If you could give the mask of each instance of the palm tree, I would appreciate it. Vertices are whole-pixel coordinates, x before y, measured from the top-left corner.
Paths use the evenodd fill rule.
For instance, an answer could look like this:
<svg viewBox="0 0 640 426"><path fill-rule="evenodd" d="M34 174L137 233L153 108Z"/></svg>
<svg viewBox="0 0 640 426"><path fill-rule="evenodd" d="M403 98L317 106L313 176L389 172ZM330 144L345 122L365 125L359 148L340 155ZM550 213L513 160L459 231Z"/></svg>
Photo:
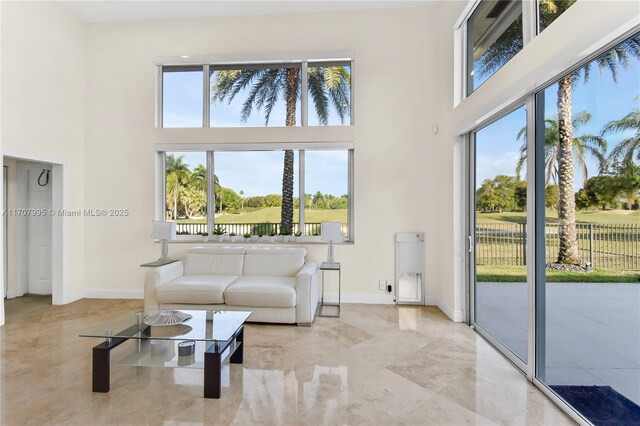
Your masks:
<svg viewBox="0 0 640 426"><path fill-rule="evenodd" d="M281 97L284 97L286 111L285 126L296 126L296 103L300 96L301 87L300 68L258 68L256 69L227 70L217 71L212 90L212 102L231 102L241 92L248 90L247 96L242 105L241 112L241 121L246 121L253 111L254 106L259 112L264 108L265 125L268 125L273 108ZM343 123L349 111L350 72L343 66L318 66L308 68L308 89L314 103L320 124L327 124L330 104L334 108ZM294 155L293 150L284 150L282 189L281 228L293 230L293 209Z"/></svg>
<svg viewBox="0 0 640 426"><path fill-rule="evenodd" d="M558 263L581 264L581 258L578 250L576 224L576 214L574 188L573 142L572 109L572 98L573 88L581 76L586 83L589 79L591 67L596 64L599 71L608 70L616 83L619 66L626 68L631 57L640 58L640 35L635 35L609 50L581 68L563 77L558 83L557 98L559 143L558 156L558 176L559 198L558 209L559 231L559 242Z"/></svg>
<svg viewBox="0 0 640 426"><path fill-rule="evenodd" d="M581 259L577 246L576 213L574 187L574 142L572 116L572 99L573 89L581 77L586 83L590 76L591 67L595 64L600 71L609 70L615 82L619 66L626 68L629 64L631 57L640 58L640 35L635 35L614 47L583 67L561 78L558 83L557 96L558 142L556 155L558 167L557 172L559 195L558 211L559 229L559 241L558 262L568 264L581 264ZM481 73L497 69L506 63L513 55L513 49L522 49L521 37L517 37L512 34L507 34L500 38L478 59L478 67ZM572 5L575 1L555 0L543 0L539 11L544 22L550 22Z"/></svg>
<svg viewBox="0 0 640 426"><path fill-rule="evenodd" d="M599 136L587 134L573 138L574 159L583 171L583 187L588 179L588 171L585 157L587 154L596 159L599 164L601 172L605 170L607 163L605 155L607 148L607 143L605 139ZM559 136L558 119L545 119L545 164L546 168L545 179L545 184L548 185L552 178L557 184L558 180L558 158ZM518 132L517 140L522 142L520 149L520 156L516 168L516 173L519 179L523 168L527 158L527 149L526 126ZM589 122L591 118L591 114L583 111L573 116L572 125L575 131Z"/></svg>
<svg viewBox="0 0 640 426"><path fill-rule="evenodd" d="M165 169L167 184L167 201L171 200L173 204L172 215L172 219L176 220L178 216L178 203L180 187L188 183L191 177L191 173L187 164L183 162L184 156L179 156L177 157L170 153L166 158Z"/></svg>
<svg viewBox="0 0 640 426"><path fill-rule="evenodd" d="M605 136L610 134L628 131L635 131L635 133L621 141L611 152L609 156L609 162L614 163L619 162L628 164L632 164L634 159L640 161L640 109L636 108L628 114L622 119L612 121L606 124L602 130L601 135ZM635 99L640 101L640 95Z"/></svg>

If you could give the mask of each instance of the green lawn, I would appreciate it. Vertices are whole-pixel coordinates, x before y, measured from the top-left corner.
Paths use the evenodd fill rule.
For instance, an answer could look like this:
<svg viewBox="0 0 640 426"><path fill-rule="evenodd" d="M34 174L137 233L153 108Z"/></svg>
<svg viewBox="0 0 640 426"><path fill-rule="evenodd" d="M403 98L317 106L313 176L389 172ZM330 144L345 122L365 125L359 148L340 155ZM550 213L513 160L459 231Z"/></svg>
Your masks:
<svg viewBox="0 0 640 426"><path fill-rule="evenodd" d="M585 273L550 270L546 271L547 282L582 282L605 283L640 283L640 271L594 268L594 272ZM482 282L526 282L526 266L479 266L477 268L477 281Z"/></svg>
<svg viewBox="0 0 640 426"><path fill-rule="evenodd" d="M215 222L220 224L229 223L280 223L280 207L271 207L260 209L249 209L237 214L228 214L216 215ZM346 223L347 221L347 209L327 210L321 210L305 209L305 223L316 223L332 221ZM206 223L206 218L200 218L196 219L181 219L177 221L180 223ZM294 222L298 222L298 210L294 211Z"/></svg>
<svg viewBox="0 0 640 426"><path fill-rule="evenodd" d="M595 210L597 211L581 211L577 213L576 217L577 223L623 224L640 224L640 211L613 210L607 211ZM502 213L478 213L476 221L479 223L526 223L526 213L522 212L504 212ZM547 209L547 223L557 223L557 211Z"/></svg>

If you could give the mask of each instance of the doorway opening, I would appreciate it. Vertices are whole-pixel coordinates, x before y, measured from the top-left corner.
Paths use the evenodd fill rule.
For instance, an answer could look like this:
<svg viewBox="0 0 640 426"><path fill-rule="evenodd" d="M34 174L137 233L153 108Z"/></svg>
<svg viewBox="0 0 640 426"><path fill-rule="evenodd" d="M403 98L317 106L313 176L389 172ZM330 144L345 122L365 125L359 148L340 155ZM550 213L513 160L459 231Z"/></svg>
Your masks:
<svg viewBox="0 0 640 426"><path fill-rule="evenodd" d="M53 303L61 299L62 282L61 269L62 242L60 236L62 223L55 214L62 202L62 165L48 162L23 158L3 156L3 201L4 217L3 221L4 275L3 296L8 299L30 295L38 295L51 297Z"/></svg>

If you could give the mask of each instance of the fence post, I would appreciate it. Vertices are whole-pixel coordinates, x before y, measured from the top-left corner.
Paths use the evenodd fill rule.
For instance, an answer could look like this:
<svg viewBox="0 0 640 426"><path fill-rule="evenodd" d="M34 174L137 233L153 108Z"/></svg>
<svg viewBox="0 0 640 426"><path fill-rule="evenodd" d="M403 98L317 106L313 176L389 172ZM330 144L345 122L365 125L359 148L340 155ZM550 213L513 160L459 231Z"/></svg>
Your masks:
<svg viewBox="0 0 640 426"><path fill-rule="evenodd" d="M589 257L590 267L593 267L593 223L589 223Z"/></svg>
<svg viewBox="0 0 640 426"><path fill-rule="evenodd" d="M526 223L522 224L521 223L522 231L522 240L523 242L522 247L522 251L523 265L525 266L527 265L526 250Z"/></svg>

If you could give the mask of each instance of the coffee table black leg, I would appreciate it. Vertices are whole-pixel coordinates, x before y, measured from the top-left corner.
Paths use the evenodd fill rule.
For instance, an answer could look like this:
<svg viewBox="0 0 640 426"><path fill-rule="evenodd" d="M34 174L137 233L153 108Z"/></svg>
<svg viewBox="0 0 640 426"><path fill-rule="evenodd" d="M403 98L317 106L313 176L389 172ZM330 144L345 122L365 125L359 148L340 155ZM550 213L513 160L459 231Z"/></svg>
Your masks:
<svg viewBox="0 0 640 426"><path fill-rule="evenodd" d="M220 398L221 392L221 353L217 352L215 346L217 345L214 343L204 352L204 398L213 398L217 399Z"/></svg>
<svg viewBox="0 0 640 426"><path fill-rule="evenodd" d="M92 383L92 392L109 392L110 388L110 346L105 342L93 347Z"/></svg>
<svg viewBox="0 0 640 426"><path fill-rule="evenodd" d="M243 362L244 335L244 329L245 328L241 327L236 337L236 340L239 344L235 351L230 358L230 363L238 364L242 364Z"/></svg>

